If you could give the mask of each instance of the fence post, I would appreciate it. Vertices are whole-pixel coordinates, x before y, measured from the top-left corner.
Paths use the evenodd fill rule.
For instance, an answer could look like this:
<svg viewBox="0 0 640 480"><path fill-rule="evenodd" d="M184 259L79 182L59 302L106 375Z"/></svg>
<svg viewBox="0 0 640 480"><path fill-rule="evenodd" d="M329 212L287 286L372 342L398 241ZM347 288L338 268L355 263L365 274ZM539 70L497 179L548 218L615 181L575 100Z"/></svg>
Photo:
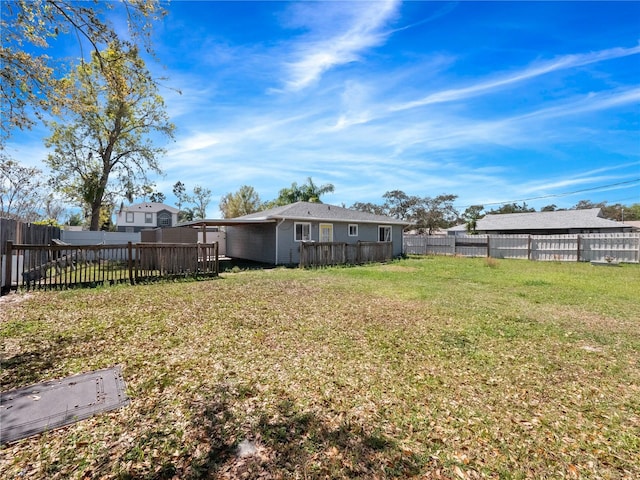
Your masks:
<svg viewBox="0 0 640 480"><path fill-rule="evenodd" d="M529 233L528 238L528 246L527 259L530 260L531 260L531 251L532 241L532 237Z"/></svg>
<svg viewBox="0 0 640 480"><path fill-rule="evenodd" d="M217 240L214 244L215 265L215 276L219 276L219 243Z"/></svg>
<svg viewBox="0 0 640 480"><path fill-rule="evenodd" d="M489 257L491 256L490 249L490 235L487 235L487 255L485 256Z"/></svg>
<svg viewBox="0 0 640 480"><path fill-rule="evenodd" d="M130 240L128 243L128 264L129 276L130 284L134 286L133 265L133 248L132 243ZM138 253L140 252L135 252Z"/></svg>
<svg viewBox="0 0 640 480"><path fill-rule="evenodd" d="M580 262L581 260L580 256L581 248L581 236L579 235L577 235L577 262Z"/></svg>
<svg viewBox="0 0 640 480"><path fill-rule="evenodd" d="M6 253L5 258L6 256L5 273L5 283L6 284L2 285L1 292L3 294L10 292L12 281L12 257L13 241L6 241Z"/></svg>

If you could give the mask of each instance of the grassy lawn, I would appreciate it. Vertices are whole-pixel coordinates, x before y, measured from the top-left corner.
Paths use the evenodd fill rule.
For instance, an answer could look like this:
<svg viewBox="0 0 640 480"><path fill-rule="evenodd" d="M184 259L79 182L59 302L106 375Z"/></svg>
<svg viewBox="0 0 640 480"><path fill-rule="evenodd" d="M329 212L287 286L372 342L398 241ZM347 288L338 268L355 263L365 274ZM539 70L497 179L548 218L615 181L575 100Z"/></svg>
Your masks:
<svg viewBox="0 0 640 480"><path fill-rule="evenodd" d="M379 265L310 271L280 269L226 273L218 280L37 293L0 304L0 330L2 337L2 390L121 364L131 401L128 407L1 448L0 478L185 478L434 478L438 479L493 478L640 478L640 266L594 267L588 264L426 257Z"/></svg>

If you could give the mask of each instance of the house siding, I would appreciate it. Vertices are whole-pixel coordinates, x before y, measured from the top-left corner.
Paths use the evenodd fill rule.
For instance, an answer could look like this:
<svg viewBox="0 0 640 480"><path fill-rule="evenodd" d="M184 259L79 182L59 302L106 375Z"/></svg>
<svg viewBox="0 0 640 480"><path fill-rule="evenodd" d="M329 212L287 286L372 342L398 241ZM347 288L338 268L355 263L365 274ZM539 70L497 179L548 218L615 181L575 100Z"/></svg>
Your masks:
<svg viewBox="0 0 640 480"><path fill-rule="evenodd" d="M139 232L146 229L152 229L158 227L171 227L176 225L178 219L177 210L160 203L145 203L141 204L137 204L125 207L119 211L116 217L116 228L118 232ZM163 225L161 221L161 216L170 217L170 225ZM134 216L132 222L127 222L127 214ZM147 213L151 215L150 223L146 221Z"/></svg>
<svg viewBox="0 0 640 480"><path fill-rule="evenodd" d="M407 223L393 218L330 205L306 202L297 202L290 205L281 206L232 219L227 223L215 221L218 225L227 225L227 256L234 258L240 258L281 265L294 265L300 263L300 242L295 241L296 223L309 224L310 241L320 242L320 225L332 225L332 243L340 243L355 244L359 242L379 242L379 226L391 227L392 256L400 256L403 252L402 235ZM358 229L357 236L349 236L349 225L356 225ZM298 232L306 235L306 229L302 229Z"/></svg>
<svg viewBox="0 0 640 480"><path fill-rule="evenodd" d="M333 225L333 242L354 244L359 241L366 242L378 242L378 224L360 223L352 221L348 222L313 221L309 222L301 222L311 224L311 241L318 242L320 237L320 223L325 224L329 223ZM287 220L278 225L278 264L298 264L300 261L300 251L299 242L295 242L294 231L294 225L299 221ZM400 256L402 253L403 243L402 236L402 227L398 225L392 225L393 256ZM348 235L349 225L358 225L358 236L353 237ZM379 225L387 225L382 223ZM230 256L235 257L231 253Z"/></svg>
<svg viewBox="0 0 640 480"><path fill-rule="evenodd" d="M254 261L272 264L276 264L275 253L275 224L256 225L228 226L226 233L226 253L229 257Z"/></svg>

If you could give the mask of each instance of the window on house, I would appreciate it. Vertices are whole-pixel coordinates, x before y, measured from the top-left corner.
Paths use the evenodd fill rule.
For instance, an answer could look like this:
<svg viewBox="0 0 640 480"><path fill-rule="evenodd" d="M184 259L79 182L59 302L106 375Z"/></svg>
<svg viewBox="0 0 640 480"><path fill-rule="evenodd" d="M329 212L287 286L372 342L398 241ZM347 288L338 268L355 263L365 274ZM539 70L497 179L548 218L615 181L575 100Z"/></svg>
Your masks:
<svg viewBox="0 0 640 480"><path fill-rule="evenodd" d="M152 223L153 221L153 214L151 213L145 212L145 223Z"/></svg>
<svg viewBox="0 0 640 480"><path fill-rule="evenodd" d="M295 241L298 242L303 241L307 241L311 240L311 223L295 223Z"/></svg>
<svg viewBox="0 0 640 480"><path fill-rule="evenodd" d="M357 237L358 235L358 225L356 224L350 224L348 227L348 236L353 237Z"/></svg>
<svg viewBox="0 0 640 480"><path fill-rule="evenodd" d="M320 235L320 242L333 242L333 225L331 224L321 224L319 225Z"/></svg>
<svg viewBox="0 0 640 480"><path fill-rule="evenodd" d="M392 237L391 233L392 231L392 227L390 226L379 226L379 236L378 241L383 242L391 242Z"/></svg>
<svg viewBox="0 0 640 480"><path fill-rule="evenodd" d="M129 223L133 223L134 221L134 213L132 212L126 212L126 222Z"/></svg>
<svg viewBox="0 0 640 480"><path fill-rule="evenodd" d="M170 227L171 225L171 217L170 215L165 213L166 214L159 214L159 226L164 227Z"/></svg>

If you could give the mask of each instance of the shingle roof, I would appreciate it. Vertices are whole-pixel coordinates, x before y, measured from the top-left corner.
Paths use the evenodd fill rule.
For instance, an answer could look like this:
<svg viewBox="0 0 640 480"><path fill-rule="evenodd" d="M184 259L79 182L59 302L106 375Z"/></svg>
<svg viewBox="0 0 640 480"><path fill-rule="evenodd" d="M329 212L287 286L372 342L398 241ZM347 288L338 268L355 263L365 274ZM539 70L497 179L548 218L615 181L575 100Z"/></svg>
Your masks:
<svg viewBox="0 0 640 480"><path fill-rule="evenodd" d="M404 221L381 215L377 215L327 204L306 202L298 202L293 204L277 207L267 210L243 216L237 218L237 220L261 220L278 219L316 221L335 221L384 224L405 225L409 225L409 222Z"/></svg>
<svg viewBox="0 0 640 480"><path fill-rule="evenodd" d="M531 230L577 229L618 228L627 226L618 222L602 218L600 208L592 208L594 209L573 210L546 212L540 212L505 214L489 214L478 220L476 230L481 231Z"/></svg>
<svg viewBox="0 0 640 480"><path fill-rule="evenodd" d="M178 209L162 203L152 202L144 202L122 207L122 211L129 211L127 212L136 211L142 211L154 213L164 210L168 211L172 213L178 213Z"/></svg>

